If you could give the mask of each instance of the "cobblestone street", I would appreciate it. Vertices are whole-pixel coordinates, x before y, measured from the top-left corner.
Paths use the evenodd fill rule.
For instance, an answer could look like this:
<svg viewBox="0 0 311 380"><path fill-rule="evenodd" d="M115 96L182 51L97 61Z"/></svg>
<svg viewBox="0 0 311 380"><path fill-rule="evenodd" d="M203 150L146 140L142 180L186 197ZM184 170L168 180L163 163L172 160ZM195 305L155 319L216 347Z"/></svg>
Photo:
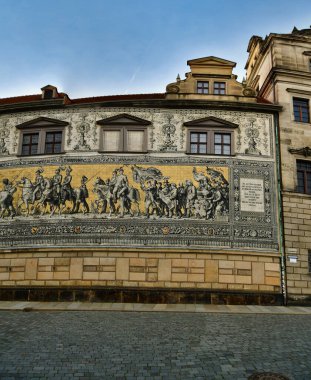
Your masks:
<svg viewBox="0 0 311 380"><path fill-rule="evenodd" d="M246 379L253 373L267 371L281 373L292 379L302 380L311 378L311 317L306 315L210 314L180 313L98 312L24 312L0 311L0 379L184 379Z"/></svg>

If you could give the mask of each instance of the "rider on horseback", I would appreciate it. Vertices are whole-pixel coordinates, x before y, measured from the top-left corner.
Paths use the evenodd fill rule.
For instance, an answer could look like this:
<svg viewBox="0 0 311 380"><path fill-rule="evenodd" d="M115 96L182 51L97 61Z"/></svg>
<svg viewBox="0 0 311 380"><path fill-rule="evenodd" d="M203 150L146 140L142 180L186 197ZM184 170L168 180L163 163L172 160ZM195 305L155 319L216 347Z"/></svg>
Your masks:
<svg viewBox="0 0 311 380"><path fill-rule="evenodd" d="M35 202L37 193L38 193L40 199L40 195L43 189L42 187L43 187L44 178L42 175L42 174L44 171L45 170L41 168L37 170L36 173L35 181L33 185L32 203L34 203Z"/></svg>
<svg viewBox="0 0 311 380"><path fill-rule="evenodd" d="M0 205L1 214L0 215L1 219L3 217L6 210L8 211L10 217L11 216L12 217L16 215L16 213L15 209L13 205L13 195L16 191L17 189L15 185L6 178L5 177L2 181L3 185L2 195Z"/></svg>
<svg viewBox="0 0 311 380"><path fill-rule="evenodd" d="M66 175L65 176L61 187L62 193L62 199L67 200L67 199L71 200L73 195L73 190L71 186L72 176L71 174L70 174L72 170L70 166L68 166L65 171Z"/></svg>
<svg viewBox="0 0 311 380"><path fill-rule="evenodd" d="M53 189L58 198L59 196L60 198L61 189L62 179L62 175L60 174L61 170L62 169L58 168L55 170L55 174L52 179L53 185Z"/></svg>

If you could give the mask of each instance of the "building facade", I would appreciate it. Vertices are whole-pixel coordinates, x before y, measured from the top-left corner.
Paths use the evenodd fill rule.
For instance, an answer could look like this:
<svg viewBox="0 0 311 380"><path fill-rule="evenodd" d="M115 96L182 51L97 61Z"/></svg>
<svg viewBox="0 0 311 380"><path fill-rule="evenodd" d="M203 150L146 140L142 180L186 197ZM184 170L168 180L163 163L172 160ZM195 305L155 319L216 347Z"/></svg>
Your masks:
<svg viewBox="0 0 311 380"><path fill-rule="evenodd" d="M42 94L0 99L0 179L2 187L0 194L0 295L1 299L59 300L233 303L277 304L282 302L281 259L277 162L275 131L279 107L255 95L254 89L238 82L232 73L235 63L214 56L188 61L191 70L186 77L168 85L165 94L107 96L94 98L72 99L52 86L42 87Z"/></svg>
<svg viewBox="0 0 311 380"><path fill-rule="evenodd" d="M279 115L279 136L281 156L281 166L285 249L287 273L287 289L289 302L294 303L311 302L311 198L311 148L310 102L311 98L311 29L299 30L295 27L290 34L279 34L273 33L265 38L254 36L250 40L248 48L249 56L246 66L247 74L247 84L258 92L259 96L283 107Z"/></svg>

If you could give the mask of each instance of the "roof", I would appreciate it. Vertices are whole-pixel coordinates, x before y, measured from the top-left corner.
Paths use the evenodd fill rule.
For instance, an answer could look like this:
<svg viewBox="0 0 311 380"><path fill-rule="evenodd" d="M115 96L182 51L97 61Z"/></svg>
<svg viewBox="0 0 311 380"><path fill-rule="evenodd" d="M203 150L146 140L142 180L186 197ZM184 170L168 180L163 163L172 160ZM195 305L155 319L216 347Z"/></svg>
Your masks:
<svg viewBox="0 0 311 380"><path fill-rule="evenodd" d="M51 106L56 103L49 103L53 100L57 100L59 105L66 106L71 106L96 103L112 102L133 101L139 101L166 100L166 93L133 94L121 95L110 95L94 97L87 97L83 98L71 99L64 93L59 93L57 98L47 100L43 99L41 94L27 95L15 97L5 98L0 99L0 104L1 108L8 106L18 106L19 103L22 108L26 104L28 109L31 105L32 101L35 107L38 103L43 106L43 105L47 105ZM261 97L257 97L257 104L264 104L273 106L273 103ZM210 107L210 104L206 105Z"/></svg>
<svg viewBox="0 0 311 380"><path fill-rule="evenodd" d="M236 66L236 63L232 61L226 60L225 59L214 56L206 56L208 57L204 57L196 59L189 60L187 61L187 65L206 64L212 63L212 62L223 65L234 67Z"/></svg>
<svg viewBox="0 0 311 380"><path fill-rule="evenodd" d="M92 103L105 101L122 100L133 100L138 99L136 100L142 99L140 100L149 99L165 99L166 94L164 93L153 93L149 94L138 94L116 95L111 95L94 97L84 98L71 99L70 104Z"/></svg>
<svg viewBox="0 0 311 380"><path fill-rule="evenodd" d="M0 98L0 104L11 104L28 102L41 100L42 99L42 95L41 94L38 94L34 95L27 95L15 97L4 98Z"/></svg>
<svg viewBox="0 0 311 380"><path fill-rule="evenodd" d="M55 99L66 98L66 104L75 104L92 103L105 101L122 100L133 100L138 99L136 100L142 99L140 100L149 99L165 99L165 93L138 94L120 95L111 95L94 97L90 97L73 99L69 99L67 95L63 93L58 93L58 97ZM4 98L0 98L0 105L12 104L25 103L39 101L43 100L42 98L42 94L36 94L32 95L26 95L14 97Z"/></svg>

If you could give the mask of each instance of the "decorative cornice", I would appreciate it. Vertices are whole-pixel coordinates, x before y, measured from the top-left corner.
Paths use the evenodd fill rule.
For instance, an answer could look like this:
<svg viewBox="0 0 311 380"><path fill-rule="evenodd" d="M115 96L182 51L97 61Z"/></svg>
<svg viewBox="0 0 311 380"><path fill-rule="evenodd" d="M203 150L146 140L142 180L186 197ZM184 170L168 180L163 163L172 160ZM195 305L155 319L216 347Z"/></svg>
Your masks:
<svg viewBox="0 0 311 380"><path fill-rule="evenodd" d="M295 154L302 155L306 157L311 156L311 148L309 147L304 147L302 148L298 148L296 149L292 148L288 148L288 150L291 154Z"/></svg>
<svg viewBox="0 0 311 380"><path fill-rule="evenodd" d="M149 125L152 123L150 121L140 118L124 113L118 115L100 120L96 122L97 124L102 125L121 125L119 124L126 125L140 125L144 126Z"/></svg>
<svg viewBox="0 0 311 380"><path fill-rule="evenodd" d="M211 116L207 117L194 120L187 122L184 123L184 126L196 126L194 127L201 126L207 127L209 126L213 126L231 128L237 128L238 126L237 124L218 118Z"/></svg>
<svg viewBox="0 0 311 380"><path fill-rule="evenodd" d="M57 101L53 107L50 101L40 102L32 102L20 104L8 105L0 105L0 114L30 111L36 111L44 109L61 109L71 111L77 109L90 108L88 107L97 108L103 110L107 108L152 108L175 109L195 109L231 111L256 112L263 112L272 113L279 112L283 109L281 106L273 104L240 102L228 100L221 100L217 101L207 100L195 100L191 99L187 100L158 99L154 100L115 100L74 104L62 104ZM33 104L35 103L40 104L40 107ZM48 103L50 107L46 107Z"/></svg>
<svg viewBox="0 0 311 380"><path fill-rule="evenodd" d="M20 124L15 127L18 129L22 129L33 126L47 127L60 126L64 126L62 127L69 125L69 123L61 120L45 117L39 117L26 122Z"/></svg>
<svg viewBox="0 0 311 380"><path fill-rule="evenodd" d="M308 95L310 96L311 95L311 91L304 90L300 89L291 88L287 88L286 91L290 93L295 93L299 94Z"/></svg>

